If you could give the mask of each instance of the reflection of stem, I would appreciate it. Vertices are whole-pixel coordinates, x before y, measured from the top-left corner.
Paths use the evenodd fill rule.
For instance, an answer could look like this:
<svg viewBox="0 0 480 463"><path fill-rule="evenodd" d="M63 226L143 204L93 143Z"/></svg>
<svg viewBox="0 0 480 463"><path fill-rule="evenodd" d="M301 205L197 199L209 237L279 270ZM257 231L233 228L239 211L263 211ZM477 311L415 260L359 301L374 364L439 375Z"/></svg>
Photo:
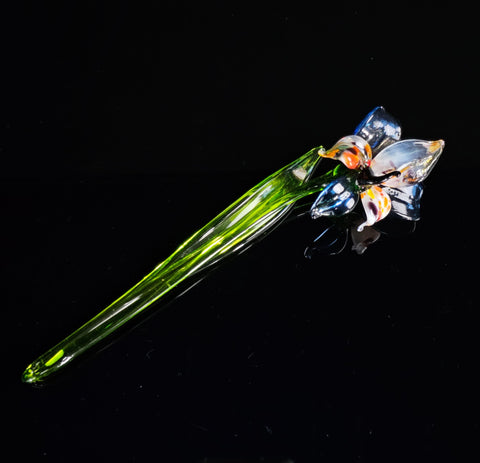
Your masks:
<svg viewBox="0 0 480 463"><path fill-rule="evenodd" d="M325 183L333 178L337 172L332 171L310 182L308 182L319 161L318 148L315 148L255 186L182 244L171 256L161 263L149 274L122 296L72 334L41 356L26 369L22 377L25 382L34 383L42 380L103 339L136 315L141 312L184 280L235 252L245 248L248 244L268 231L286 215L296 201L305 196L323 189Z"/></svg>

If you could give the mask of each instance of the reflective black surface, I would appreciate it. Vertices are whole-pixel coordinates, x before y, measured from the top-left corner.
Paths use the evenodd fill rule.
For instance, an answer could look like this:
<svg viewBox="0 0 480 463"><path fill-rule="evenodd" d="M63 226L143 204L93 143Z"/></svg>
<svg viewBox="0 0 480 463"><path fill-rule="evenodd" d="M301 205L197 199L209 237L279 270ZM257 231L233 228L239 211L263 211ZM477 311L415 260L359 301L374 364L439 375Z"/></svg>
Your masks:
<svg viewBox="0 0 480 463"><path fill-rule="evenodd" d="M477 244L475 110L469 102L475 88L470 72L473 37L466 13L457 21L451 10L414 7L392 14L370 6L320 7L317 13L282 6L250 11L236 4L167 10L154 6L134 6L120 1L114 10L97 4L89 10L71 6L55 11L37 5L14 13L23 28L12 28L2 95L0 142L3 158L1 189L3 225L4 316L3 385L8 446L29 461L233 461L423 461L474 461L479 431ZM406 138L446 139L446 150L425 185L417 228L383 235L360 256L349 248L337 256L304 257L305 249L322 230L318 222L301 219L287 222L261 242L217 269L179 298L170 298L166 307L43 386L37 389L19 382L24 366L124 292L191 234L255 183L313 146L330 144L352 131L366 113L379 103L400 120ZM389 20L389 30L375 28Z"/></svg>

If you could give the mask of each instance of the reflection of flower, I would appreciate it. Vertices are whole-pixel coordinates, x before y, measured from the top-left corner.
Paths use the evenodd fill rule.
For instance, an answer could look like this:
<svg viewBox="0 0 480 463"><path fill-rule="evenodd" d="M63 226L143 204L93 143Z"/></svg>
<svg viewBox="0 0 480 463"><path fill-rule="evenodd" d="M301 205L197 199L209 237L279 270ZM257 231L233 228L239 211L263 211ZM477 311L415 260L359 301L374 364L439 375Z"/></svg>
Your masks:
<svg viewBox="0 0 480 463"><path fill-rule="evenodd" d="M352 240L352 250L357 252L357 254L363 254L367 248L369 246L375 242L381 237L381 233L373 227L365 227L360 230L359 227L361 221L359 221L354 225L358 225L350 229L350 232Z"/></svg>
<svg viewBox="0 0 480 463"><path fill-rule="evenodd" d="M305 250L304 254L306 258L311 259L317 255L337 255L344 251L347 245L350 236L352 245L351 249L359 254L363 254L368 247L379 239L381 235L380 231L373 227L365 227L362 231L358 231L357 227L364 220L358 214L352 213L346 218L341 218L331 223L323 229L322 233L315 238Z"/></svg>
<svg viewBox="0 0 480 463"><path fill-rule="evenodd" d="M399 141L401 129L397 122L379 106L369 114L356 130L354 135L347 136L339 140L331 149L318 151L320 156L341 161L347 168L345 175L334 180L323 189L311 208L311 217L316 218L322 216L339 216L352 211L360 197L366 216L366 220L358 225L358 231L362 231L365 226L370 226L387 216L392 208L392 199L394 204L394 212L406 219L418 220L418 202L422 192L420 184L430 173L437 161L444 147L444 140L428 141L413 139Z"/></svg>
<svg viewBox="0 0 480 463"><path fill-rule="evenodd" d="M349 214L339 217L325 218L321 223L321 232L309 243L304 252L304 256L309 259L313 259L318 255L337 255L343 252L347 247L350 241L350 249L360 255L364 253L368 247L378 241L383 236L401 236L415 232L415 222L400 221L395 219L394 215L390 221L390 216L378 225L372 226L365 226L360 232L357 227L364 222L364 218L355 212Z"/></svg>

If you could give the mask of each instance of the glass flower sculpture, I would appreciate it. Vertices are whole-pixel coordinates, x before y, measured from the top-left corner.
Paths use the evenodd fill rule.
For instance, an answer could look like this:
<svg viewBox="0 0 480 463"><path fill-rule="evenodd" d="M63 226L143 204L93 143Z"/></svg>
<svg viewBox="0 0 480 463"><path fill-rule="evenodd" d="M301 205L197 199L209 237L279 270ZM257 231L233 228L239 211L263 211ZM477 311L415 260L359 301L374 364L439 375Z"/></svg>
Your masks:
<svg viewBox="0 0 480 463"><path fill-rule="evenodd" d="M421 183L430 173L438 160L444 146L444 140L428 141L413 139L400 141L401 130L399 124L380 107L372 111L357 129L356 134L341 138L331 149L318 151L320 156L341 161L349 170L343 175L331 181L320 193L310 209L311 218L331 215L338 216L352 212L360 197L366 217L364 221L358 225L357 229L360 233L366 226L370 226L386 217L392 209L398 215L408 220L418 220L419 200L423 191Z"/></svg>
<svg viewBox="0 0 480 463"><path fill-rule="evenodd" d="M342 138L329 150L317 147L265 179L246 193L183 243L172 255L162 262L132 288L97 315L28 366L21 377L26 383L35 383L45 380L50 374L59 370L157 301L183 281L209 268L231 255L244 249L255 241L264 237L287 216L297 201L313 193L320 193L309 211L313 219L323 216L342 216L352 211L360 199L365 211L365 220L357 226L359 232L385 217L391 210L409 220L416 220L419 199L421 195L420 183L428 176L442 151L444 141L400 140L400 125L381 107L377 107L365 118L352 135ZM339 165L322 175L314 177L314 173L323 157L342 161Z"/></svg>

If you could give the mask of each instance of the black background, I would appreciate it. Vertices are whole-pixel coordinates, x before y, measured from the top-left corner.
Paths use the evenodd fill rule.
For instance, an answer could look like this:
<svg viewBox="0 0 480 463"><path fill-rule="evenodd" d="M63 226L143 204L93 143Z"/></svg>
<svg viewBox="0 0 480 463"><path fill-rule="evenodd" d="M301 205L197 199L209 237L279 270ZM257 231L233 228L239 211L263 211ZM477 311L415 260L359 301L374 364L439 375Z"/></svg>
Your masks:
<svg viewBox="0 0 480 463"><path fill-rule="evenodd" d="M266 462L475 461L479 436L478 360L476 178L479 166L476 137L476 26L473 11L443 2L354 3L334 2L305 7L297 2L260 2L250 7L241 2L114 2L24 3L2 14L0 133L4 292L3 405L8 450L30 461L142 461ZM19 382L23 367L129 288L192 233L258 181L314 146L329 145L352 131L368 111L380 104L401 121L405 138L446 139L445 152L426 184L421 219L414 234L384 238L360 256L348 251L339 256L305 260L303 250L319 229L316 224L290 223L224 266L161 311L38 389Z"/></svg>

